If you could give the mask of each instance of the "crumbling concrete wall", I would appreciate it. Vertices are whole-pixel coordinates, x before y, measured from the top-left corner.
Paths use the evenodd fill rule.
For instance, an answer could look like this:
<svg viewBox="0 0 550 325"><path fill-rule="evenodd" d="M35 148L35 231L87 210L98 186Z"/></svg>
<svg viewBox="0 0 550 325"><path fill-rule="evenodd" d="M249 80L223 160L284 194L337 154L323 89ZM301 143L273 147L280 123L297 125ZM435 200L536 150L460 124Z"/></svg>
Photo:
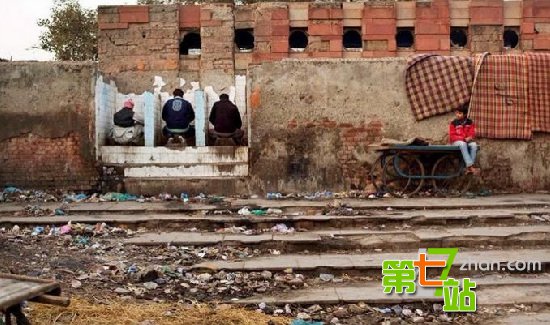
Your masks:
<svg viewBox="0 0 550 325"><path fill-rule="evenodd" d="M0 140L0 185L11 184L22 186L51 187L81 189L89 189L96 185L97 174L95 167L94 142L94 105L93 87L97 66L93 63L13 62L0 63Z"/></svg>
<svg viewBox="0 0 550 325"><path fill-rule="evenodd" d="M434 143L445 143L449 121L453 118L452 114L434 117L417 123L411 112L404 86L405 59L387 59L327 60L316 61L294 60L265 64L250 70L248 81L249 107L252 111L252 122L250 170L254 187L266 191L307 191L328 189L341 190L364 186L370 164L376 156L367 146L384 138L403 139L418 137L432 139ZM531 191L550 187L550 172L546 160L550 153L547 135L539 135L532 141L506 141L480 140L483 147L480 159L485 185L492 189L516 191L520 190Z"/></svg>

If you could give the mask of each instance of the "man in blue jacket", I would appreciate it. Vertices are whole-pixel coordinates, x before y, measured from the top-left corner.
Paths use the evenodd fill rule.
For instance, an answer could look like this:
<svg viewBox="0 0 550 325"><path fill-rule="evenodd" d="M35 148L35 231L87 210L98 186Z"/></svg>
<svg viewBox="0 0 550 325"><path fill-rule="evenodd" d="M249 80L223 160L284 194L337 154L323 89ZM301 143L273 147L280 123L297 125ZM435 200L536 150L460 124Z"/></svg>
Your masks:
<svg viewBox="0 0 550 325"><path fill-rule="evenodd" d="M163 107L162 114L162 119L166 122L166 126L163 129L163 135L168 138L168 143L173 143L173 138L177 137L180 142L183 142L183 138L191 138L195 136L195 128L189 123L194 120L195 115L191 104L183 98L183 91L180 89L175 89L173 93L174 97L166 102Z"/></svg>

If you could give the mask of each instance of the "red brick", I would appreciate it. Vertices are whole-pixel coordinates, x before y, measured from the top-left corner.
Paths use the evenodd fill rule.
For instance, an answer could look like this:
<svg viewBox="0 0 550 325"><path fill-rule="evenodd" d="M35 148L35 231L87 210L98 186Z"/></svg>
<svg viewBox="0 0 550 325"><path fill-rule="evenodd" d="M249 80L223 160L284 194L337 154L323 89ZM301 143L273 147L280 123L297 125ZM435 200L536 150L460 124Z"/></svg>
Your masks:
<svg viewBox="0 0 550 325"><path fill-rule="evenodd" d="M367 35L394 35L396 32L396 26L395 24L391 24L385 23L387 24L370 23L372 24L366 24L365 27L365 31Z"/></svg>
<svg viewBox="0 0 550 325"><path fill-rule="evenodd" d="M471 0L470 5L470 7L502 7L503 5L503 0Z"/></svg>
<svg viewBox="0 0 550 325"><path fill-rule="evenodd" d="M129 25L128 23L98 23L98 28L101 30L122 29L127 29Z"/></svg>
<svg viewBox="0 0 550 325"><path fill-rule="evenodd" d="M342 25L340 24L332 24L328 23L326 24L309 24L308 29L308 33L313 36L324 36L337 35L341 35L343 31L342 29Z"/></svg>
<svg viewBox="0 0 550 325"><path fill-rule="evenodd" d="M421 6L423 7L416 7L416 19L436 19L440 17L438 7L432 6L427 7Z"/></svg>
<svg viewBox="0 0 550 325"><path fill-rule="evenodd" d="M529 22L523 22L521 26L521 33L524 34L534 34L535 32L535 23Z"/></svg>
<svg viewBox="0 0 550 325"><path fill-rule="evenodd" d="M181 5L179 11L179 17L180 27L200 27L200 6L196 5Z"/></svg>
<svg viewBox="0 0 550 325"><path fill-rule="evenodd" d="M284 41L277 41L271 42L271 52L274 53L287 53L289 49L288 39Z"/></svg>
<svg viewBox="0 0 550 325"><path fill-rule="evenodd" d="M272 35L277 36L288 36L289 34L289 29L288 25L286 26L272 26Z"/></svg>
<svg viewBox="0 0 550 325"><path fill-rule="evenodd" d="M417 20L415 26L415 33L418 34L442 34L449 35L450 33L450 26L446 23L439 23L431 22L423 20Z"/></svg>
<svg viewBox="0 0 550 325"><path fill-rule="evenodd" d="M534 17L534 8L532 0L524 0L522 5L523 9L523 18L530 18Z"/></svg>
<svg viewBox="0 0 550 325"><path fill-rule="evenodd" d="M118 6L119 17L119 21L123 23L145 23L149 22L149 6Z"/></svg>
<svg viewBox="0 0 550 325"><path fill-rule="evenodd" d="M330 40L330 51L333 52L341 52L343 49L342 40L340 39L336 40Z"/></svg>
<svg viewBox="0 0 550 325"><path fill-rule="evenodd" d="M343 19L344 17L343 13L343 9L333 8L331 9L330 10L330 18L333 19Z"/></svg>
<svg viewBox="0 0 550 325"><path fill-rule="evenodd" d="M430 38L416 37L415 42L415 49L418 51L426 51L439 50L440 48L440 39L434 38Z"/></svg>
<svg viewBox="0 0 550 325"><path fill-rule="evenodd" d="M395 18L396 16L395 10L396 10L394 6L388 7L375 7L367 5L366 4L364 11L363 18Z"/></svg>
<svg viewBox="0 0 550 325"><path fill-rule="evenodd" d="M503 25L503 7L479 7L477 8L470 8L470 25Z"/></svg>
<svg viewBox="0 0 550 325"><path fill-rule="evenodd" d="M535 3L535 7L533 9L533 16L539 18L550 18L550 5L544 7L536 4Z"/></svg>
<svg viewBox="0 0 550 325"><path fill-rule="evenodd" d="M284 8L282 8L278 9L272 10L271 14L272 18L270 19L275 20L288 20L289 18L288 13L288 9Z"/></svg>
<svg viewBox="0 0 550 325"><path fill-rule="evenodd" d="M546 38L538 37L534 39L533 44L533 48L536 50L550 50L550 38Z"/></svg>
<svg viewBox="0 0 550 325"><path fill-rule="evenodd" d="M271 36L272 34L272 29L271 25L267 24L257 24L254 30L254 35L257 36Z"/></svg>
<svg viewBox="0 0 550 325"><path fill-rule="evenodd" d="M236 22L249 22L254 21L254 13L251 9L247 8L243 8L237 7L234 12L235 23Z"/></svg>
<svg viewBox="0 0 550 325"><path fill-rule="evenodd" d="M308 13L308 17L310 20L319 19L317 20L329 19L330 17L330 9L326 8L309 8Z"/></svg>

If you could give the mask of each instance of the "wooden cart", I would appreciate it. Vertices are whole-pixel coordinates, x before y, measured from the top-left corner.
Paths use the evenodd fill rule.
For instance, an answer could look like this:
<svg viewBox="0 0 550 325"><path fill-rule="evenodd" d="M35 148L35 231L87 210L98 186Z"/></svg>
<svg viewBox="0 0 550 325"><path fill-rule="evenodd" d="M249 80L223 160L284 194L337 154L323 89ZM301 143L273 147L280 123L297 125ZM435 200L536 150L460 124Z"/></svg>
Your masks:
<svg viewBox="0 0 550 325"><path fill-rule="evenodd" d="M370 180L379 192L386 192L399 195L413 195L422 189L426 182L430 183L436 193L448 195L463 193L468 190L472 182L472 175L466 173L466 167L459 147L450 145L429 145L425 146L403 145L393 145L389 146L377 146L373 148L381 154L372 166L370 174Z"/></svg>
<svg viewBox="0 0 550 325"><path fill-rule="evenodd" d="M56 282L42 279L18 275L0 273L0 312L4 314L6 319L6 325L12 325L12 315L17 325L26 325L30 323L22 311L21 306L24 301L31 301L41 303L68 306L70 302L69 298L60 296L61 292L60 284Z"/></svg>

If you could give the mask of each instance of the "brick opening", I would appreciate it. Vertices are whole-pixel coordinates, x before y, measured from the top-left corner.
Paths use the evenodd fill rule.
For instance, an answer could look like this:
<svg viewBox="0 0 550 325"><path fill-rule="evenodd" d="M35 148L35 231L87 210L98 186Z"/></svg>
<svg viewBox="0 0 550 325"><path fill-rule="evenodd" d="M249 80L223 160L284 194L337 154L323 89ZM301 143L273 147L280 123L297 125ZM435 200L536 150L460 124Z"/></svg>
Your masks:
<svg viewBox="0 0 550 325"><path fill-rule="evenodd" d="M414 28L412 27L398 27L397 30L396 37L395 35L396 43L397 47L402 48L411 48L414 44Z"/></svg>
<svg viewBox="0 0 550 325"><path fill-rule="evenodd" d="M235 36L234 40L237 47L240 51L248 51L253 49L254 47L254 35L253 30L254 29L251 28L247 29L236 29L235 32Z"/></svg>
<svg viewBox="0 0 550 325"><path fill-rule="evenodd" d="M290 48L299 49L305 49L308 45L309 40L308 39L307 28L290 28L289 42L289 46Z"/></svg>
<svg viewBox="0 0 550 325"><path fill-rule="evenodd" d="M519 43L519 27L506 27L503 33L503 46L506 48L517 48L517 47Z"/></svg>
<svg viewBox="0 0 550 325"><path fill-rule="evenodd" d="M361 34L359 30L354 28L346 28L344 29L343 40L343 47L346 49L361 49L362 47L362 39Z"/></svg>
<svg viewBox="0 0 550 325"><path fill-rule="evenodd" d="M199 33L194 31L190 31L192 32L187 32L183 38L180 44L180 55L188 55L190 54L195 55L200 54L201 44L201 37Z"/></svg>
<svg viewBox="0 0 550 325"><path fill-rule="evenodd" d="M465 48L468 42L468 37L467 28L465 27L451 27L450 36L450 44L452 48Z"/></svg>

